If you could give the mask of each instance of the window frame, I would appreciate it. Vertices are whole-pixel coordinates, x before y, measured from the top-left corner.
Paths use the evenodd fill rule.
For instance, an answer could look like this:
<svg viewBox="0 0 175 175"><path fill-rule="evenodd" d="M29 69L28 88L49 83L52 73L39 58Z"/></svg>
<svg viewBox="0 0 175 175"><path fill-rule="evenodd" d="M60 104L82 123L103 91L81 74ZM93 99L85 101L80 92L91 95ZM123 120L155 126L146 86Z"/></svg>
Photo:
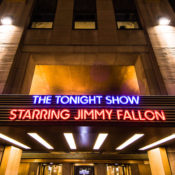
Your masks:
<svg viewBox="0 0 175 175"><path fill-rule="evenodd" d="M115 17L116 30L142 30L142 26L140 20L137 10L136 5L135 7L135 3L134 2L135 9L127 10L120 9L116 10L118 9L114 6L116 5L115 0L112 0L113 8L114 13ZM125 28L122 29L118 28L118 26L117 22L129 22L129 21L133 22L137 22L138 26L138 28L127 28L123 29ZM137 19L135 21L131 20L117 20L117 14L119 14L119 13L123 14L122 13L126 15L134 13L133 14L135 15L135 19Z"/></svg>
<svg viewBox="0 0 175 175"><path fill-rule="evenodd" d="M42 21L32 20L34 19L33 15L34 17L34 12L36 7L37 1L38 0L35 0L32 11L30 18L30 22L28 28L28 29L33 30L53 30L54 29L55 19L56 14L57 10L58 0L56 0L55 11L54 9L55 13L53 13L53 20L46 20L44 21L40 20ZM40 22L52 22L52 27L50 28L33 28L32 25L33 22L37 22L35 23Z"/></svg>
<svg viewBox="0 0 175 175"><path fill-rule="evenodd" d="M89 19L85 20L76 20L76 17L75 17L77 14L75 14L79 12L75 12L75 10L76 0L74 0L73 10L72 23L72 30L91 30L89 31L97 30L98 29L97 20L97 11L96 0L94 0L95 4L95 13L94 14L88 13L86 14L93 15L94 15L94 20L87 20ZM95 28L93 29L89 29L87 28L88 29L81 28L83 29L79 28L81 29L76 29L75 26L75 22L95 22ZM82 16L87 13L82 12ZM80 17L81 15L81 13L79 13Z"/></svg>
<svg viewBox="0 0 175 175"><path fill-rule="evenodd" d="M124 11L117 11L119 12L115 13L115 17L116 26L117 30L142 30L142 27L140 22L139 17L137 13L137 11L128 11L130 12ZM128 28L122 29L118 28L117 22L137 22L138 26L138 28L130 28L126 29ZM133 20L117 20L117 15L116 14L118 13L122 13L127 15L128 14L135 14L136 21L135 19L135 21ZM114 11L115 12L115 8Z"/></svg>

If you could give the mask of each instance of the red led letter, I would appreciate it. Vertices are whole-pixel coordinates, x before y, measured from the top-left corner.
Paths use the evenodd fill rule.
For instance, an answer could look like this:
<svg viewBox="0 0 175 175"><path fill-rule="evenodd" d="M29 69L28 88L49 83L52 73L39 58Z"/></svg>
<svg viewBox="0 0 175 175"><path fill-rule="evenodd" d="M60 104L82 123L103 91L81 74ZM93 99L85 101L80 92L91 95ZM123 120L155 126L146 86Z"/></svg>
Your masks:
<svg viewBox="0 0 175 175"><path fill-rule="evenodd" d="M133 120L131 115L129 111L130 110L125 110L124 115L124 120L130 119L128 120Z"/></svg>
<svg viewBox="0 0 175 175"><path fill-rule="evenodd" d="M26 110L26 113L25 111L23 118L22 116L22 120L25 120L26 118L30 120L31 120L31 112L28 108L28 110Z"/></svg>
<svg viewBox="0 0 175 175"><path fill-rule="evenodd" d="M70 118L70 110L66 109L61 110L61 113L60 114L62 119L65 120L66 120Z"/></svg>
<svg viewBox="0 0 175 175"><path fill-rule="evenodd" d="M47 120L47 117L48 113L47 109L42 109L40 115L40 120L45 119L43 120Z"/></svg>
<svg viewBox="0 0 175 175"><path fill-rule="evenodd" d="M10 120L14 120L17 119L17 113L16 115L17 110L16 109L12 109L10 112L9 120L10 118Z"/></svg>
<svg viewBox="0 0 175 175"><path fill-rule="evenodd" d="M111 116L113 111L112 109L110 110L105 110L105 112L106 112L108 116L108 120L111 120Z"/></svg>
<svg viewBox="0 0 175 175"><path fill-rule="evenodd" d="M155 113L156 119L159 120L166 120L166 118L163 110L161 110L161 113L156 110L154 111Z"/></svg>
<svg viewBox="0 0 175 175"><path fill-rule="evenodd" d="M105 120L105 113L104 109L100 111L97 109L95 109L95 120L99 119L98 118L98 116L102 116L102 119Z"/></svg>
<svg viewBox="0 0 175 175"><path fill-rule="evenodd" d="M146 110L144 113L144 115L147 120L151 120L151 121L155 119L155 115L153 111L151 110Z"/></svg>
<svg viewBox="0 0 175 175"><path fill-rule="evenodd" d="M17 110L20 112L19 115L18 119L22 119L22 117L23 113L27 110L21 109Z"/></svg>
<svg viewBox="0 0 175 175"><path fill-rule="evenodd" d="M39 119L40 111L39 109L34 109L32 115L32 120L35 120L35 117L37 121Z"/></svg>
<svg viewBox="0 0 175 175"><path fill-rule="evenodd" d="M57 114L55 110L51 110L51 120L55 119L54 118L58 120L59 120L60 116L60 110L57 110Z"/></svg>
<svg viewBox="0 0 175 175"><path fill-rule="evenodd" d="M120 117L123 116L123 110L116 110L117 114L117 119L120 120Z"/></svg>

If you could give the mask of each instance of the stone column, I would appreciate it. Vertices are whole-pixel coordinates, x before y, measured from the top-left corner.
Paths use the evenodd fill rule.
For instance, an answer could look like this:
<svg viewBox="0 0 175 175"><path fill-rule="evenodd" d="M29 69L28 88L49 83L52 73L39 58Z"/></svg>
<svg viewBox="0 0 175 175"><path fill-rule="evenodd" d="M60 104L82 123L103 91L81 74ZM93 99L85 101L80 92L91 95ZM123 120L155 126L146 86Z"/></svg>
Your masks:
<svg viewBox="0 0 175 175"><path fill-rule="evenodd" d="M4 152L0 168L0 174L3 175L18 175L18 171L20 164L21 157L22 153L22 150L18 148L11 146L7 146L9 147L6 147Z"/></svg>
<svg viewBox="0 0 175 175"><path fill-rule="evenodd" d="M114 11L113 4L111 0L98 0L96 1L97 11L97 18L98 36L98 42L101 44L116 44L117 39L116 28L116 23Z"/></svg>
<svg viewBox="0 0 175 175"><path fill-rule="evenodd" d="M152 175L172 175L170 167L168 160L167 154L165 148L155 148L157 149L153 149L149 151L148 150L148 155L151 169Z"/></svg>
<svg viewBox="0 0 175 175"><path fill-rule="evenodd" d="M175 95L175 68L174 70L175 64L175 28L174 26L175 22L175 15L172 9L168 0L135 0L137 3L137 8L144 28L146 32L145 32L149 40L151 45L156 59L155 64L158 64L166 90L169 96L170 95ZM158 21L159 21L160 17L166 17L170 19L171 21L170 25L159 25ZM157 78L160 79L160 75L157 75ZM161 83L160 86L161 88Z"/></svg>
<svg viewBox="0 0 175 175"><path fill-rule="evenodd" d="M31 10L31 6L33 2L33 0L29 1L21 0L3 0L0 6L0 18L7 16L11 16L13 20L13 24L11 25L1 25L0 23L0 76L0 94L3 93L4 88L6 84L7 79L12 65L20 43L24 29L29 22L29 14Z"/></svg>
<svg viewBox="0 0 175 175"><path fill-rule="evenodd" d="M73 164L69 163L63 163L62 168L62 175L73 175Z"/></svg>
<svg viewBox="0 0 175 175"><path fill-rule="evenodd" d="M95 175L107 175L107 168L105 164L95 164Z"/></svg>

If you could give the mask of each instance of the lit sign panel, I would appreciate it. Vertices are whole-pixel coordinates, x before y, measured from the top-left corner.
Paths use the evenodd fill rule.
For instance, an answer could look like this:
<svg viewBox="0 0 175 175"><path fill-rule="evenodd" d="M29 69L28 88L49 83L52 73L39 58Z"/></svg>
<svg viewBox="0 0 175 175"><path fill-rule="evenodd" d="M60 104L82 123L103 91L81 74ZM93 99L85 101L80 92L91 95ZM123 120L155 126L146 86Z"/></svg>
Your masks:
<svg viewBox="0 0 175 175"><path fill-rule="evenodd" d="M175 123L175 96L127 96L105 95L32 95L0 95L0 122L10 122L11 124L15 124L31 122L104 122L127 123L134 123L138 122L147 123L166 123L168 124Z"/></svg>
<svg viewBox="0 0 175 175"><path fill-rule="evenodd" d="M144 110L136 109L132 109L132 106L136 106L140 104L140 96L114 96L106 95L108 96L92 95L57 95L53 96L49 95L47 96L33 95L33 104L35 107L31 109L11 109L10 111L9 120L14 121L14 120L37 121L43 121L41 120L50 121L48 120L55 121L66 121L70 120L79 121L100 121L98 120L107 121L111 121L109 120L116 121L165 121L166 117L163 110L156 110L148 109ZM122 108L127 105L129 109ZM55 105L53 110L52 105ZM45 108L42 108L44 104ZM106 108L102 108L103 105ZM88 108L84 107L88 106Z"/></svg>

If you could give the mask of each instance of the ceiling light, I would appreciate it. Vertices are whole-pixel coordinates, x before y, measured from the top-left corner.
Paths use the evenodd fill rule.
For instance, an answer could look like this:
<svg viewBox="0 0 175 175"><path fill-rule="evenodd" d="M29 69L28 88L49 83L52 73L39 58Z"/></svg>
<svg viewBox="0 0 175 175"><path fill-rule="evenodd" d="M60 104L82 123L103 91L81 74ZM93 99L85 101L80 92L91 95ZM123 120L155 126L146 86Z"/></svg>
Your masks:
<svg viewBox="0 0 175 175"><path fill-rule="evenodd" d="M122 150L123 149L134 142L140 138L144 136L144 134L134 134L134 135L122 144L118 147L117 146L116 150Z"/></svg>
<svg viewBox="0 0 175 175"><path fill-rule="evenodd" d="M169 25L170 23L170 19L165 17L161 17L160 19L159 17L159 25Z"/></svg>
<svg viewBox="0 0 175 175"><path fill-rule="evenodd" d="M25 149L31 149L31 148L13 139L9 137L4 135L5 134L0 133L0 138L14 144Z"/></svg>
<svg viewBox="0 0 175 175"><path fill-rule="evenodd" d="M175 134L173 134L160 140L146 146L139 149L139 150L144 151L142 150L147 150L148 149L156 146L166 142L170 140L175 139Z"/></svg>
<svg viewBox="0 0 175 175"><path fill-rule="evenodd" d="M2 25L11 25L13 21L12 18L13 17L7 16L3 17L2 16L1 21Z"/></svg>
<svg viewBox="0 0 175 175"><path fill-rule="evenodd" d="M28 135L29 135L33 138L38 142L48 149L55 149L41 137L36 133L28 133Z"/></svg>
<svg viewBox="0 0 175 175"><path fill-rule="evenodd" d="M95 144L93 148L94 150L98 150L101 146L108 135L107 133L100 133L97 138Z"/></svg>
<svg viewBox="0 0 175 175"><path fill-rule="evenodd" d="M74 138L72 133L64 133L64 135L68 144L71 150L72 149L77 149L76 146Z"/></svg>

